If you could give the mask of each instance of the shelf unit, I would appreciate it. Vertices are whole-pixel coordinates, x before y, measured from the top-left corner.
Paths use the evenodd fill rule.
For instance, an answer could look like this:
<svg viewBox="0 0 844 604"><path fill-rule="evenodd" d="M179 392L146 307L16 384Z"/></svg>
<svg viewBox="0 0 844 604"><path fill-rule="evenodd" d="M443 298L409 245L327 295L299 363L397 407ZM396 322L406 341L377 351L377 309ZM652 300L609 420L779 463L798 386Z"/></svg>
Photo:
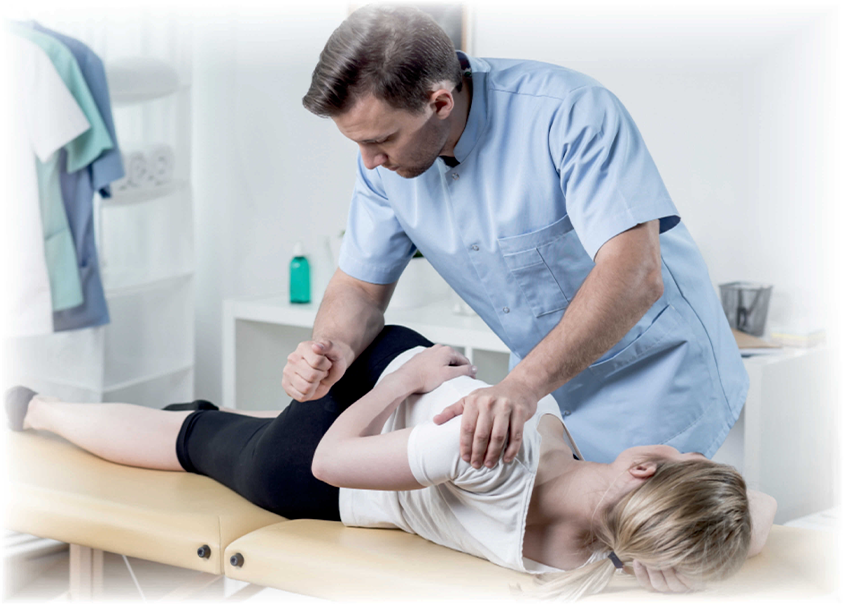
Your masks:
<svg viewBox="0 0 844 604"><path fill-rule="evenodd" d="M194 254L191 173L191 84L190 61L182 59L174 69L178 76L178 84L153 95L136 94L127 98L112 87L112 110L121 151L165 143L173 147L176 165L173 180L161 186L117 191L108 200L95 196L95 225L101 273L111 320L107 326L15 339L6 343L7 377L11 383L22 383L39 391L75 402L124 402L159 407L171 402L192 400L194 391Z"/></svg>
<svg viewBox="0 0 844 604"><path fill-rule="evenodd" d="M136 141L138 147L164 143L173 146L176 165L173 180L161 186L115 191L110 199L99 199L98 209L101 258L104 285L112 319L105 331L102 400L127 402L158 407L173 401L185 401L193 399L194 351L194 280L192 191L190 173L191 73L180 73L175 87L159 90L159 95L126 95L120 90L113 90L114 119L121 140Z"/></svg>
<svg viewBox="0 0 844 604"><path fill-rule="evenodd" d="M176 193L189 187L189 183L185 179L168 183L160 186L115 192L111 199L102 199L102 204L106 206L117 205L125 205L141 203L167 196L171 194Z"/></svg>

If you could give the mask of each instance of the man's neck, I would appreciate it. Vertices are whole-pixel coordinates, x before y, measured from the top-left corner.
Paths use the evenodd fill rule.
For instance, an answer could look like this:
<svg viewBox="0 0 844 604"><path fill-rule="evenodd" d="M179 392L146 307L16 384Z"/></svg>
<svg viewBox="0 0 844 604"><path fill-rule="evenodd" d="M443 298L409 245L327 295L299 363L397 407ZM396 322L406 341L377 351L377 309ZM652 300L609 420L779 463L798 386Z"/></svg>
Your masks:
<svg viewBox="0 0 844 604"><path fill-rule="evenodd" d="M451 121L450 132L449 137L440 155L450 157L454 157L454 150L464 131L468 120L468 116L470 111L473 93L471 76L464 75L462 88L454 97L455 103L455 107L450 117Z"/></svg>

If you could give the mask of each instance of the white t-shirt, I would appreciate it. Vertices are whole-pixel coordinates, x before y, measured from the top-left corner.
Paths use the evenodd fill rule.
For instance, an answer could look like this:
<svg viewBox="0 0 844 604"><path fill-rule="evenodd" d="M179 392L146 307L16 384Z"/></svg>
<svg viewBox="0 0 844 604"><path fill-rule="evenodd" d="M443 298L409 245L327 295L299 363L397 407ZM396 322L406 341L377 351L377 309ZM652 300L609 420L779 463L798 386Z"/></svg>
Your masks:
<svg viewBox="0 0 844 604"><path fill-rule="evenodd" d="M438 427L431 419L443 409L474 390L488 386L484 382L462 375L423 395L413 395L401 403L385 424L382 433L413 427L408 444L408 458L411 470L417 481L429 488L395 492L340 488L340 516L346 526L398 528L421 536L435 543L483 558L501 566L523 572L536 573L556 570L523 558L522 553L526 519L539 461L541 438L536 428L543 415L551 414L563 421L554 397L548 396L538 401L536 414L525 424L522 448L510 464L501 462L490 468L475 469L461 458L459 450L460 416ZM389 364L380 379L426 348L417 347L401 354ZM577 447L569 442L575 452Z"/></svg>
<svg viewBox="0 0 844 604"><path fill-rule="evenodd" d="M0 260L5 277L4 290L0 295L0 332L8 336L25 336L53 333L52 302L45 255L36 166L36 156L44 163L63 146L91 127L45 52L33 42L9 32L0 32L0 39L10 82L0 106L5 106L3 129L7 154L5 186L0 235Z"/></svg>

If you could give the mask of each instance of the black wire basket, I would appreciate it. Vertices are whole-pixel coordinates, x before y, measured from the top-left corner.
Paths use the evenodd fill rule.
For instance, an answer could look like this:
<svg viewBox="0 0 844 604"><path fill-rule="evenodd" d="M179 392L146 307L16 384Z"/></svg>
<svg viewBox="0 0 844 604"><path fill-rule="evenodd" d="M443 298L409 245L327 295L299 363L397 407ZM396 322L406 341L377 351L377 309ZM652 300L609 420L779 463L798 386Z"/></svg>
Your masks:
<svg viewBox="0 0 844 604"><path fill-rule="evenodd" d="M771 285L748 282L734 282L720 285L721 302L731 328L756 336L762 336L764 332L772 289Z"/></svg>

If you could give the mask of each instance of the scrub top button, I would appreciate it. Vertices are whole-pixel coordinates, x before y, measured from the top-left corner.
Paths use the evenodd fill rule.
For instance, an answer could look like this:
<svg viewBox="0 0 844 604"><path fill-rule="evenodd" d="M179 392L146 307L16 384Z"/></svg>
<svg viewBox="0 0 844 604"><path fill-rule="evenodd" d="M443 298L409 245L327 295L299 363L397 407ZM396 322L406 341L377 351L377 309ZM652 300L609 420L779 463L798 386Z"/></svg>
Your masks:
<svg viewBox="0 0 844 604"><path fill-rule="evenodd" d="M503 309L502 309L504 313L509 313L510 311L509 307L503 307Z"/></svg>
<svg viewBox="0 0 844 604"><path fill-rule="evenodd" d="M455 181L459 179L459 174L455 173L453 173L452 176L453 180L455 180Z"/></svg>
<svg viewBox="0 0 844 604"><path fill-rule="evenodd" d="M479 246L477 245L472 245L472 250L477 251L479 250Z"/></svg>
<svg viewBox="0 0 844 604"><path fill-rule="evenodd" d="M563 413L564 417L565 415L566 417L571 415L571 411L569 410L565 410Z"/></svg>

